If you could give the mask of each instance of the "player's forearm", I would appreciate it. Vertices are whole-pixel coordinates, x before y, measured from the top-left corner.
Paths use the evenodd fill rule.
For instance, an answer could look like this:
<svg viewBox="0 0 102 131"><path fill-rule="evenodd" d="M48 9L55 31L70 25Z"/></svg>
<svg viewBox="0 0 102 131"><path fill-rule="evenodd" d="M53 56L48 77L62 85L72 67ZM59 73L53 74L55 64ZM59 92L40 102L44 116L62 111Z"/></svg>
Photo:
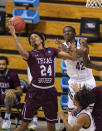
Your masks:
<svg viewBox="0 0 102 131"><path fill-rule="evenodd" d="M67 131L72 131L72 127L70 126L65 118L62 119L65 127Z"/></svg>
<svg viewBox="0 0 102 131"><path fill-rule="evenodd" d="M82 56L83 56L83 51L81 49L77 49L77 51L76 49L77 55Z"/></svg>
<svg viewBox="0 0 102 131"><path fill-rule="evenodd" d="M27 59L28 57L28 53L23 47L19 41L19 40L16 35L17 34L12 34L14 40L16 44L16 47L17 49L24 59Z"/></svg>
<svg viewBox="0 0 102 131"><path fill-rule="evenodd" d="M91 68L95 70L102 71L102 64L97 63L90 61L91 62L86 65L87 68Z"/></svg>
<svg viewBox="0 0 102 131"><path fill-rule="evenodd" d="M22 89L19 89L15 90L16 97L17 96L21 96L23 92Z"/></svg>
<svg viewBox="0 0 102 131"><path fill-rule="evenodd" d="M17 96L21 96L23 92L22 88L20 87L22 86L18 86L17 88L16 86L16 90L15 88L14 92Z"/></svg>
<svg viewBox="0 0 102 131"><path fill-rule="evenodd" d="M69 59L74 61L75 59L76 61L76 54L73 53L72 55L69 53L68 53L61 51L60 53L59 51L58 57L64 59Z"/></svg>

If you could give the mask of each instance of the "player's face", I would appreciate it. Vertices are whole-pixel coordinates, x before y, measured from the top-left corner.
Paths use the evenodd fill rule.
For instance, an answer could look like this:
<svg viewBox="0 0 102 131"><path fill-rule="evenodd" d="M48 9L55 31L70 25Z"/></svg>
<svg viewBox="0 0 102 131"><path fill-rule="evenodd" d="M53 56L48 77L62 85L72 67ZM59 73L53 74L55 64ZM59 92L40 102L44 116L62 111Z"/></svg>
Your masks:
<svg viewBox="0 0 102 131"><path fill-rule="evenodd" d="M6 60L0 60L0 72L1 74L6 73L4 72L8 69L7 68Z"/></svg>
<svg viewBox="0 0 102 131"><path fill-rule="evenodd" d="M39 46L43 45L42 44L42 40L39 35L35 34L32 34L30 37L31 46L35 48L33 49L39 49Z"/></svg>
<svg viewBox="0 0 102 131"><path fill-rule="evenodd" d="M74 105L78 108L79 104L77 100L76 101L75 96L73 100Z"/></svg>
<svg viewBox="0 0 102 131"><path fill-rule="evenodd" d="M68 42L74 41L72 40L75 39L75 34L70 27L66 27L63 29L63 33L64 39Z"/></svg>

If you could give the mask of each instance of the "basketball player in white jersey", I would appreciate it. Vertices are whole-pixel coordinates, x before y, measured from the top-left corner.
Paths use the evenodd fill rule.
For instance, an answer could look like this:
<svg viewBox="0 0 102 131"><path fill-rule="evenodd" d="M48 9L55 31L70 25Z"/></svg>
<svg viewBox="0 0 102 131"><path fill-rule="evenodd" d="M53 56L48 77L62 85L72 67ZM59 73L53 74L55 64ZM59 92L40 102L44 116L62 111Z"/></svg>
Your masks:
<svg viewBox="0 0 102 131"><path fill-rule="evenodd" d="M67 74L70 78L69 82L68 80L69 85L68 96L68 121L71 125L71 122L73 125L73 119L74 118L70 117L71 112L75 107L73 103L73 97L75 93L74 92L72 88L71 87L72 84L75 83L79 84L82 88L85 84L86 87L92 88L91 89L95 87L96 85L95 80L92 73L92 69L86 68L84 65L83 61L83 57L80 55L79 54L76 61L69 60L65 60L65 62L67 70ZM82 42L86 42L87 41L83 40L78 41L75 39L76 33L74 28L70 26L65 26L67 27L64 27L63 31L63 35L65 40L64 44L66 47L66 48L70 49L70 44L76 44L77 49L80 49L80 45L84 43Z"/></svg>
<svg viewBox="0 0 102 131"><path fill-rule="evenodd" d="M91 90L84 88L83 89L77 92L74 97L74 104L77 108L77 112L74 117L75 117L75 120L73 126L72 126L68 123L67 122L63 111L59 111L58 114L59 117L63 120L65 127L67 131L95 131L95 126L94 121L92 117L90 112L87 107L91 104L95 102L95 97Z"/></svg>

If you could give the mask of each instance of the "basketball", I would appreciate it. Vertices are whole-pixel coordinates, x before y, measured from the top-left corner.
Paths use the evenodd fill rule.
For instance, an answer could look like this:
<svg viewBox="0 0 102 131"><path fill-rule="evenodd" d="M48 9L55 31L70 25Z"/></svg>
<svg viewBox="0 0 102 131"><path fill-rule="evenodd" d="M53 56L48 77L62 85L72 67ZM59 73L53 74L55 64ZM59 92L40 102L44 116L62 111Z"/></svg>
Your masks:
<svg viewBox="0 0 102 131"><path fill-rule="evenodd" d="M15 16L11 18L10 21L11 22L13 22L14 26L16 32L21 32L25 27L25 23L24 19L19 16Z"/></svg>

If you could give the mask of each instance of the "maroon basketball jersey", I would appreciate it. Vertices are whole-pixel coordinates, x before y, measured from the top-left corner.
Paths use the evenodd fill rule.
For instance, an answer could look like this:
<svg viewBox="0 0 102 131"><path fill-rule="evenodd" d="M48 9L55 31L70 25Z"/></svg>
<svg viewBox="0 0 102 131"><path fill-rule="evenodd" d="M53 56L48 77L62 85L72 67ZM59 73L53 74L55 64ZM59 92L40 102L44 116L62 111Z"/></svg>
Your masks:
<svg viewBox="0 0 102 131"><path fill-rule="evenodd" d="M6 90L10 89L14 89L19 86L20 86L20 83L17 73L12 71L13 70L7 70L7 72L5 76L0 76L0 87L1 95L4 95L5 94Z"/></svg>
<svg viewBox="0 0 102 131"><path fill-rule="evenodd" d="M55 72L54 74L55 70L54 68L55 62L55 56L56 58L58 54L58 50L54 48L48 47L49 48L45 48L40 50L33 50L29 52L28 66L29 66L32 77L32 80L31 84L35 87L40 88L49 88L54 86L54 76Z"/></svg>

